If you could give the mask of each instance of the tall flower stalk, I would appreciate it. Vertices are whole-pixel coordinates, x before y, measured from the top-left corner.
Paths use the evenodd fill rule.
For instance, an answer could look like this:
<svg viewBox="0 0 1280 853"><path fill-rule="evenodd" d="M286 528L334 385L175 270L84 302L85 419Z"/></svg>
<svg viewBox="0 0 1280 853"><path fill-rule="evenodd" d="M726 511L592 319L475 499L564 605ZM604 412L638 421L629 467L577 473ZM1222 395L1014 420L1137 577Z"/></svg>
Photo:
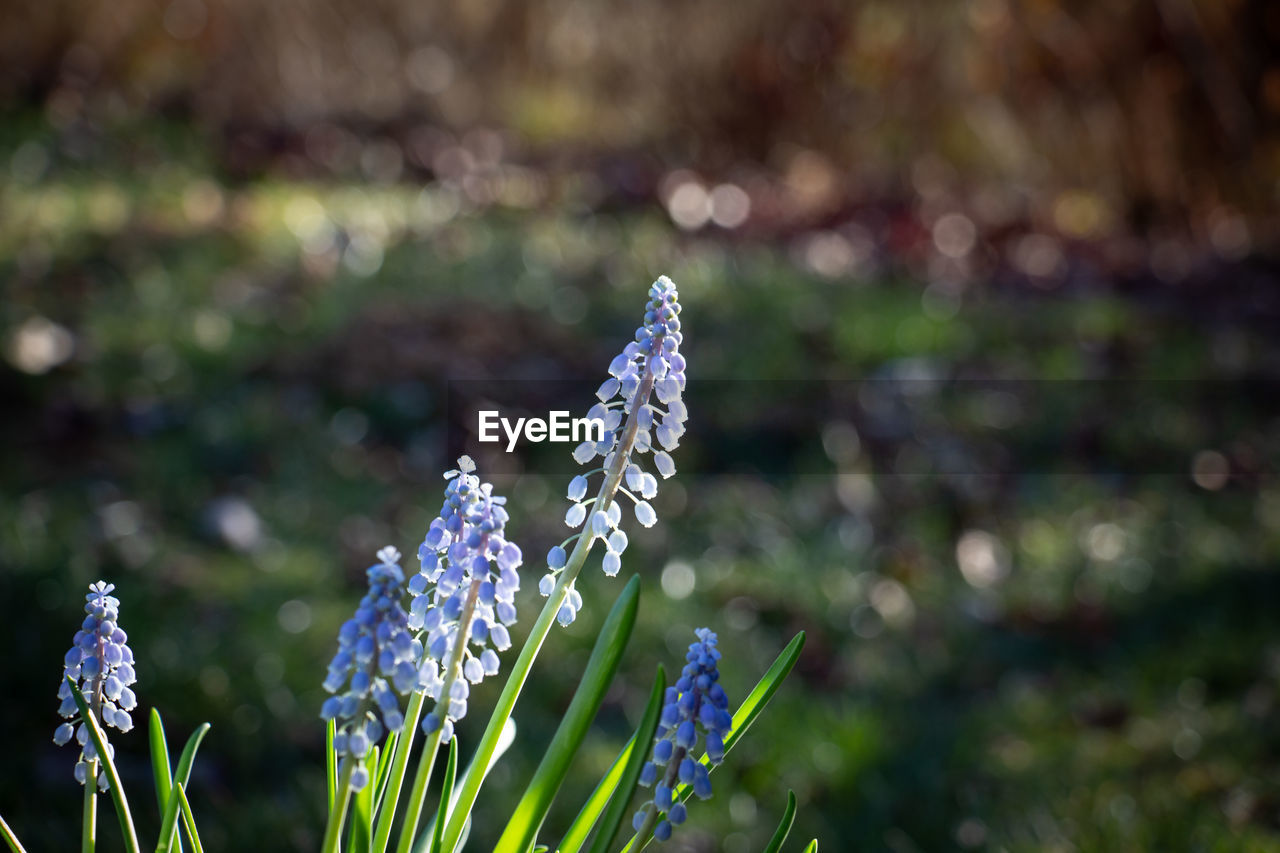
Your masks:
<svg viewBox="0 0 1280 853"><path fill-rule="evenodd" d="M684 388L686 362L679 349L683 338L679 316L681 309L675 284L663 275L651 285L642 324L634 338L609 365L609 377L596 393L600 403L588 414L604 418L607 433L603 442L585 442L574 450L574 459L583 465L603 456L602 466L572 480L568 495L574 502L566 516L566 523L580 530L548 553L548 571L538 586L547 599L515 663L478 746L474 768L460 789L443 836L443 850L455 849L503 729L553 623L571 624L583 604L574 584L598 538L606 542L605 572L616 574L615 560L625 545L625 536L613 540L616 550L608 545L621 521L621 509L614 503L619 491L633 502L636 519L646 527L656 522L656 514L644 494L656 495L656 479L642 470L635 458L654 450L654 466L665 479L676 472L668 452L678 446L688 414L681 399ZM589 476L603 474L601 485L592 499L583 501L589 487ZM639 493L621 486L625 477ZM655 436L664 450L654 449ZM651 402L655 396L666 412ZM572 553L564 550L572 542Z"/></svg>

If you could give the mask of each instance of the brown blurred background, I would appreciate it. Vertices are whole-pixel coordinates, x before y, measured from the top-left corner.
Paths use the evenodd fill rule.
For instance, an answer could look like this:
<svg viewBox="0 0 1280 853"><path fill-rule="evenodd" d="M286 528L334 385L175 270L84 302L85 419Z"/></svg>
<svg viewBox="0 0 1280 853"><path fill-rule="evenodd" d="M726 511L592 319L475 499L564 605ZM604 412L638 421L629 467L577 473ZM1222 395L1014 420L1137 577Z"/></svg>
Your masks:
<svg viewBox="0 0 1280 853"><path fill-rule="evenodd" d="M767 227L823 218L845 204L911 195L964 199L983 225L999 228L1023 222L1085 240L1131 233L1156 240L1188 238L1234 258L1272 237L1280 152L1280 7L1264 0L1121 2L978 0L971 2L650 2L477 2L120 0L112 3L9 2L0 43L0 99L42 104L55 124L160 113L194 121L224 142L231 167L249 174L281 160L295 171L361 171L375 180L421 169L437 173L466 168L451 152L451 135L485 127L501 134L471 138L467 155L573 166L610 157L622 191L649 193L671 167L693 168L714 180L744 179L753 200L753 225ZM379 148L357 145L349 134L395 142Z"/></svg>

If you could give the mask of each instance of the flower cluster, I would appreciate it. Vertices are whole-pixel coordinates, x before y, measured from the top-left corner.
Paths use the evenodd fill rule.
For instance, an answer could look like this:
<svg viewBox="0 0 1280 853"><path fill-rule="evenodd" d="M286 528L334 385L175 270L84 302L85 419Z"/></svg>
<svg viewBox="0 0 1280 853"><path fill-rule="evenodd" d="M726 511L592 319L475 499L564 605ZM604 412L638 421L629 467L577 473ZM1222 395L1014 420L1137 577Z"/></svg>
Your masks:
<svg viewBox="0 0 1280 853"><path fill-rule="evenodd" d="M458 461L459 468L446 473L445 501L418 551L422 570L410 581L411 602L410 627L426 630L426 659L421 667L422 688L437 702L436 708L423 719L422 728L427 734L443 726L442 739L451 739L454 722L465 717L470 686L499 671L498 653L512 645L507 626L516 621L514 598L521 582L517 571L523 560L520 548L504 536L508 518L503 497L493 495L491 484L480 482L473 460L463 455ZM459 631L464 633L462 647L449 658L459 641ZM463 678L456 678L450 670L460 664Z"/></svg>
<svg viewBox="0 0 1280 853"><path fill-rule="evenodd" d="M572 503L564 519L570 528L582 528L580 533L550 550L547 560L548 572L538 586L543 595L549 595L568 558L564 546L581 536L603 539L606 549L601 568L611 577L620 571L622 553L627 544L627 536L619 527L622 511L614 499L616 490L632 500L636 519L644 528L654 526L658 517L649 501L658 494L657 478L634 461L632 454L652 453L655 470L665 479L677 471L669 452L679 445L688 415L681 397L686 384L686 362L679 350L682 339L679 316L681 309L675 284L664 275L651 285L643 322L632 341L610 362L609 377L596 392L599 401L587 413L588 418L602 420L605 426L604 440L582 442L572 453L578 464L586 464L598 456L603 458L603 466L573 477L566 494ZM571 624L583 604L572 584L556 618L563 625ZM591 476L602 473L606 481L598 496L587 499Z"/></svg>
<svg viewBox="0 0 1280 853"><path fill-rule="evenodd" d="M674 788L677 783L691 785L695 794L702 800L712 796L707 766L693 757L701 729L704 753L711 766L718 765L724 758L724 740L732 725L727 695L719 683L717 636L710 629L701 628L696 631L698 641L690 645L682 673L674 686L667 689L651 761L645 763L639 783L648 786L656 784L653 798L636 813L633 824L639 832L652 810L667 813L654 827L654 837L663 842L671 836L672 826L683 823L687 815L685 804L674 800ZM658 767L667 767L660 782Z"/></svg>
<svg viewBox="0 0 1280 853"><path fill-rule="evenodd" d="M100 581L90 585L84 609L87 615L73 639L73 645L64 658L64 677L58 692L61 702L58 713L69 721L57 726L53 742L63 746L74 737L83 750L75 769L75 776L83 785L86 781L88 763L98 757L85 720L75 725L79 713L67 676L76 681L91 711L103 726L112 726L125 733L134 727L130 713L137 705L136 696L130 687L136 680L133 654L127 644L127 635L118 625L120 601L110 594L115 586ZM103 771L97 778L98 787L105 790L108 786L107 775ZM107 744L108 750L114 758L113 746Z"/></svg>
<svg viewBox="0 0 1280 853"><path fill-rule="evenodd" d="M363 761L371 745L381 738L383 730L399 731L405 723L398 696L418 688L420 679L419 666L423 646L409 631L409 617L400 604L404 586L404 574L399 564L400 554L393 546L378 551L378 563L367 570L369 588L352 618L339 631L339 649L330 665L323 687L334 695L324 702L320 715L324 720L338 720L333 747L343 763L354 760L351 778L351 789L358 791L367 784L370 775Z"/></svg>

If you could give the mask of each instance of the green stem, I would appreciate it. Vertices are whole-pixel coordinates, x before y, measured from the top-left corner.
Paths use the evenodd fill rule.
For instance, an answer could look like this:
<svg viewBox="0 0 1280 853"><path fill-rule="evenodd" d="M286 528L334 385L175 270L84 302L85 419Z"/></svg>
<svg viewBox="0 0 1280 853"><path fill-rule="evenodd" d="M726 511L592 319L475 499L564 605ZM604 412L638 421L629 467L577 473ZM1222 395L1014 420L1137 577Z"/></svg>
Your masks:
<svg viewBox="0 0 1280 853"><path fill-rule="evenodd" d="M518 656L477 748L472 772L468 774L458 795L458 801L450 816L445 833L443 850L452 851L456 848L467 818L474 804L505 724L510 717L534 662L564 600L569 586L578 576L596 539L591 530L591 513L584 521L583 531ZM620 483L638 431L641 401L648 401L654 382L652 374L648 370L636 391L629 415L613 459L596 499L596 509L607 511Z"/></svg>
<svg viewBox="0 0 1280 853"><path fill-rule="evenodd" d="M82 834L82 853L93 853L96 845L96 830L98 775L98 760L87 761ZM100 720L105 682L104 674L100 673L94 680L90 705L90 710L95 720ZM97 646L97 657L99 661L105 661L105 639L99 638Z"/></svg>
<svg viewBox="0 0 1280 853"><path fill-rule="evenodd" d="M481 579L474 579L459 618L458 636L445 668L444 677L438 695L435 711L440 717L440 724L427 738L418 765L397 849L398 853L409 853L416 835L426 794L426 788L432 773L450 702L450 691L453 683L459 677L464 655L469 639L472 620L481 584Z"/></svg>
<svg viewBox="0 0 1280 853"><path fill-rule="evenodd" d="M98 761L94 759L86 763L86 773L85 792L83 810L82 843L81 847L82 853L94 853L96 842L97 789Z"/></svg>
<svg viewBox="0 0 1280 853"><path fill-rule="evenodd" d="M336 809L330 814L322 846L322 853L337 853L339 849L342 827L345 821L351 796L350 782L356 763L355 758L349 756L339 779L338 788L339 792Z"/></svg>

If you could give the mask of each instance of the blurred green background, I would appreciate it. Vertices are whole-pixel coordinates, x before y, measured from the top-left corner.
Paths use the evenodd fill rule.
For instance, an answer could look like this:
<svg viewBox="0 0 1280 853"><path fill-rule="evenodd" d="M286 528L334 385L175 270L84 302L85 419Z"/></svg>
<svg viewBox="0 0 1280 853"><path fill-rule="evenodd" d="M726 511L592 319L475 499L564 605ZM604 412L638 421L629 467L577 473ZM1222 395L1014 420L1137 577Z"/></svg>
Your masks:
<svg viewBox="0 0 1280 853"><path fill-rule="evenodd" d="M759 851L794 787L801 805L791 847L816 835L826 850L1280 850L1280 525L1276 199L1280 184L1280 10L1267 2L694 2L668 3L124 0L105 6L6 1L0 43L0 593L7 623L0 811L32 850L73 849L80 807L71 751L53 746L58 671L90 580L115 581L138 664L141 706L163 709L172 740L211 720L191 795L209 849L310 850L319 845L324 802L319 681L376 548L389 543L412 555L435 511L459 433L449 421L448 380L598 379L637 323L647 283L666 272L681 286L690 374L690 433L656 502L661 524L634 531L623 569L644 575L641 619L620 676L546 828L553 842L637 720L654 665L678 663L696 625L720 632L726 689L739 700L797 629L810 639L796 672L667 847L690 851ZM588 568L580 621L552 634L516 713L521 734L480 797L481 814L501 815L520 793L570 696L595 630L620 586ZM471 447L508 503L526 564L521 626L534 619L539 556L562 537L567 451L529 461ZM155 827L144 733L113 737L144 837ZM481 730L498 683L482 687L459 729L464 755ZM476 821L472 849L493 843L501 824ZM1030 399L991 379L1028 384Z"/></svg>

